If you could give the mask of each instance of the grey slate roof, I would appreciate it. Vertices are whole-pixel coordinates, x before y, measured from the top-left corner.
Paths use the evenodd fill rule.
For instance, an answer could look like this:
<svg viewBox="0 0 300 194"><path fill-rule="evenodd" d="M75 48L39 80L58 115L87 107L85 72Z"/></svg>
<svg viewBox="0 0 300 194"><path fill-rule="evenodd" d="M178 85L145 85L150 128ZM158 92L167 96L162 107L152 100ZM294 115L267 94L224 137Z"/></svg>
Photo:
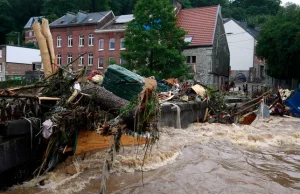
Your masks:
<svg viewBox="0 0 300 194"><path fill-rule="evenodd" d="M58 27L70 25L92 24L100 23L99 22L107 15L112 11L107 11L91 13L88 13L80 11L79 12L75 14L76 13L69 12L65 15L53 22L48 26L53 27Z"/></svg>
<svg viewBox="0 0 300 194"><path fill-rule="evenodd" d="M258 38L260 32L260 28L256 26L255 28L250 28L247 23L246 21L238 21L232 18L223 18L223 22L224 24L230 21L231 20L235 22L237 24L247 32L254 38L257 39L257 36Z"/></svg>
<svg viewBox="0 0 300 194"><path fill-rule="evenodd" d="M44 18L44 16L34 16L36 17L31 17L28 21L24 27L24 29L31 29L31 27L35 20L37 20L41 18Z"/></svg>

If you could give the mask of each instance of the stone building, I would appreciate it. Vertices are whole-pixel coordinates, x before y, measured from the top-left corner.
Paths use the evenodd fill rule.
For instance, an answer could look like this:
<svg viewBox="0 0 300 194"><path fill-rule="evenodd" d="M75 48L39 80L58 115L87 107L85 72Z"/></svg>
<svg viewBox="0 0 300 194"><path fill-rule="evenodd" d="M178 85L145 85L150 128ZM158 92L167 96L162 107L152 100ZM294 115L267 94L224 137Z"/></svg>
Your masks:
<svg viewBox="0 0 300 194"><path fill-rule="evenodd" d="M21 79L25 76L26 72L26 71L30 71L33 70L33 63L41 63L40 51L37 49L26 48L15 46L2 45L1 47L0 45L0 81L4 81L8 79Z"/></svg>
<svg viewBox="0 0 300 194"><path fill-rule="evenodd" d="M181 10L177 16L179 26L183 28L187 33L184 40L189 44L184 50L183 53L187 58L186 63L192 66L195 71L195 79L206 85L221 85L228 79L230 67L229 65L230 59L230 55L224 27L222 22L221 7L219 6L211 6L207 7L185 9Z"/></svg>

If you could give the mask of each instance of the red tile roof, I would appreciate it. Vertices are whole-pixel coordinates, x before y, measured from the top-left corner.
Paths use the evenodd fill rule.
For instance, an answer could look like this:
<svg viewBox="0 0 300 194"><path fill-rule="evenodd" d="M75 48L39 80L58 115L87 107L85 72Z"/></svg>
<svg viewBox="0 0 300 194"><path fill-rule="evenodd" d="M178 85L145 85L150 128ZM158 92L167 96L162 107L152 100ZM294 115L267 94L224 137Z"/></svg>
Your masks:
<svg viewBox="0 0 300 194"><path fill-rule="evenodd" d="M188 45L191 46L195 46L212 45L213 43L213 37L214 35L217 18L217 14L219 9L219 6L212 6L208 7L204 7L188 9L182 9L177 16L178 25L186 31L187 31L186 38L187 36L191 36L193 37L192 42Z"/></svg>

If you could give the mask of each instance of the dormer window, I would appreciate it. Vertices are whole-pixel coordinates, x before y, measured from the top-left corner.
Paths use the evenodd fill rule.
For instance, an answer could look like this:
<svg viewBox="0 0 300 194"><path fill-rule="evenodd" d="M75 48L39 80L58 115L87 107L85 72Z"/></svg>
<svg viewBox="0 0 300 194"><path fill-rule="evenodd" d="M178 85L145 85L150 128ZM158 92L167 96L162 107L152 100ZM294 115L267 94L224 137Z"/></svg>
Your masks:
<svg viewBox="0 0 300 194"><path fill-rule="evenodd" d="M192 36L187 36L184 38L184 42L187 43L191 43L193 38Z"/></svg>

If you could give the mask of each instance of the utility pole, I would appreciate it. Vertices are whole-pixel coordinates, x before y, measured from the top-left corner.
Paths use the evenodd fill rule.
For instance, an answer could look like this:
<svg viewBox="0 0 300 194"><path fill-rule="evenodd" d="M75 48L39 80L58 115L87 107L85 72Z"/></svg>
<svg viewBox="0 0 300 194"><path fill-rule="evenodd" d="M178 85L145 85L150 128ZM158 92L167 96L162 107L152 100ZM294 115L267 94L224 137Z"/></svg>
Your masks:
<svg viewBox="0 0 300 194"><path fill-rule="evenodd" d="M17 32L18 36L18 46L20 46L20 32Z"/></svg>

